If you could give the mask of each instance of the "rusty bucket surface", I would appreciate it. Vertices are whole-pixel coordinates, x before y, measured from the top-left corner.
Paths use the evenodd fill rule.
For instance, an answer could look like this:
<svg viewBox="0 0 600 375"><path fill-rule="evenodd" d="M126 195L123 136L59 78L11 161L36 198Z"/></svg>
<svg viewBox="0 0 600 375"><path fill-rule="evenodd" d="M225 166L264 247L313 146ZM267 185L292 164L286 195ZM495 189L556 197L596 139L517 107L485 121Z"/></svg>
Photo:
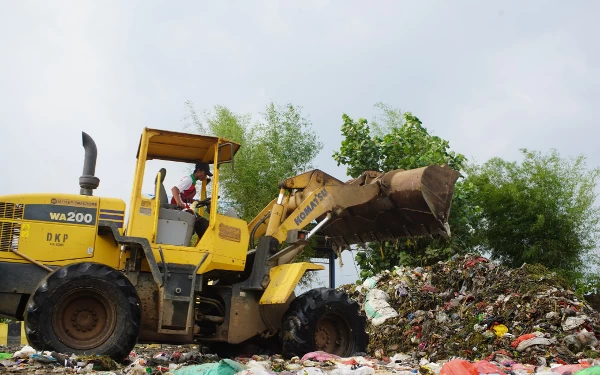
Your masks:
<svg viewBox="0 0 600 375"><path fill-rule="evenodd" d="M352 244L391 240L407 237L417 237L436 234L450 236L450 230L447 222L449 215L455 183L459 176L458 172L446 166L439 166L435 165L411 170L396 170L383 174L371 179L363 178L363 184L379 184L379 195L366 203L345 208L324 225L320 232L328 237L329 241L338 247L345 248Z"/></svg>

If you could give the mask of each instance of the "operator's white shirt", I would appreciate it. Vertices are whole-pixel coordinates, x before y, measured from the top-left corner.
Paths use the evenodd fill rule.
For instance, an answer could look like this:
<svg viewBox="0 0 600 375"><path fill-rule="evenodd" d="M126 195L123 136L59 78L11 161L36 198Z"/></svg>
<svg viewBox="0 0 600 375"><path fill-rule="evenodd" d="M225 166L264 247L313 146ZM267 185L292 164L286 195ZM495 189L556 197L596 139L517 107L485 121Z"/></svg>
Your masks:
<svg viewBox="0 0 600 375"><path fill-rule="evenodd" d="M192 186L193 182L191 176L187 175L182 178L176 186L178 188L181 193L183 193L183 191L187 190Z"/></svg>

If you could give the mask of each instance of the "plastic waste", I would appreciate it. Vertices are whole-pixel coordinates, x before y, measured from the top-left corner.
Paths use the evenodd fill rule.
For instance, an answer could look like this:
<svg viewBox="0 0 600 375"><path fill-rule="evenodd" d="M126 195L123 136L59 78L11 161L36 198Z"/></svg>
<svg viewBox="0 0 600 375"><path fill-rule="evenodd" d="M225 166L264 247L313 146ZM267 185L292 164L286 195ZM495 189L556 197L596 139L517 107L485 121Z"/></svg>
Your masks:
<svg viewBox="0 0 600 375"><path fill-rule="evenodd" d="M398 316L398 312L389 305L389 296L381 290L377 289L371 289L367 294L364 309L367 316L375 327L382 324L388 319Z"/></svg>
<svg viewBox="0 0 600 375"><path fill-rule="evenodd" d="M492 363L488 361L484 360L481 360L474 363L474 364L479 374L493 374L506 375L499 367Z"/></svg>
<svg viewBox="0 0 600 375"><path fill-rule="evenodd" d="M516 349L517 351L521 352L532 346L537 345L542 345L547 346L551 344L550 340L546 338L542 337L535 337L530 339L520 342Z"/></svg>
<svg viewBox="0 0 600 375"><path fill-rule="evenodd" d="M250 360L246 366L248 368L236 374L239 375L268 375L270 374L266 367L260 363L255 360Z"/></svg>
<svg viewBox="0 0 600 375"><path fill-rule="evenodd" d="M564 322L562 323L562 327L564 331L569 331L574 329L582 325L586 322L585 316L580 316L582 317L570 317L566 318Z"/></svg>
<svg viewBox="0 0 600 375"><path fill-rule="evenodd" d="M13 357L16 358L29 358L31 355L36 353L36 352L31 346L25 345L22 349L14 353Z"/></svg>
<svg viewBox="0 0 600 375"><path fill-rule="evenodd" d="M169 363L169 356L168 354L164 352L160 352L160 353L155 354L152 359L153 362L157 364L165 364Z"/></svg>
<svg viewBox="0 0 600 375"><path fill-rule="evenodd" d="M314 351L316 352L311 352L304 355L301 360L303 361L310 360L314 360L323 362L326 361L331 360L340 359L340 357L336 355L332 354L322 351Z"/></svg>
<svg viewBox="0 0 600 375"><path fill-rule="evenodd" d="M31 360L42 363L50 363L58 361L54 358L55 357L39 354L35 354L35 353L30 356L30 358Z"/></svg>
<svg viewBox="0 0 600 375"><path fill-rule="evenodd" d="M145 367L142 366L138 364L135 364L128 373L128 375L146 375L147 373Z"/></svg>
<svg viewBox="0 0 600 375"><path fill-rule="evenodd" d="M568 335L563 338L562 343L564 346L572 352L575 353L579 352L582 348L582 345L580 341L577 337L576 335Z"/></svg>
<svg viewBox="0 0 600 375"><path fill-rule="evenodd" d="M498 324L492 327L492 329L497 337L501 337L505 334L508 333L508 328L503 324Z"/></svg>
<svg viewBox="0 0 600 375"><path fill-rule="evenodd" d="M172 372L177 375L233 375L244 370L246 368L241 364L229 359L223 359L216 363L209 363L197 365L187 366L182 367Z"/></svg>
<svg viewBox="0 0 600 375"><path fill-rule="evenodd" d="M393 362L404 362L412 358L410 355L405 354L401 353L398 353L396 354L389 359Z"/></svg>
<svg viewBox="0 0 600 375"><path fill-rule="evenodd" d="M311 367L307 368L301 369L296 372L296 375L325 375L325 372L319 368L314 367Z"/></svg>
<svg viewBox="0 0 600 375"><path fill-rule="evenodd" d="M329 375L374 375L375 371L372 367L366 366L357 367L353 366L345 365L338 365L337 368L328 372Z"/></svg>
<svg viewBox="0 0 600 375"><path fill-rule="evenodd" d="M440 373L440 375L480 375L476 367L468 361L460 359L453 359L442 366Z"/></svg>
<svg viewBox="0 0 600 375"><path fill-rule="evenodd" d="M592 366L581 370L576 373L578 375L600 375L600 366Z"/></svg>
<svg viewBox="0 0 600 375"><path fill-rule="evenodd" d="M587 368L591 367L591 364L585 362L578 364L562 365L551 369L553 371L559 374L564 375L574 374L579 371Z"/></svg>
<svg viewBox="0 0 600 375"><path fill-rule="evenodd" d="M381 275L376 275L378 276L373 276L368 278L363 282L362 286L368 290L373 288L377 283L381 277Z"/></svg>
<svg viewBox="0 0 600 375"><path fill-rule="evenodd" d="M294 363L290 363L285 366L285 369L292 372L295 372L303 368L304 367L300 364Z"/></svg>
<svg viewBox="0 0 600 375"><path fill-rule="evenodd" d="M582 331L577 333L576 336L578 340L581 344L583 347L588 346L590 346L595 347L598 343L598 341L594 333L595 332L589 332L585 330Z"/></svg>
<svg viewBox="0 0 600 375"><path fill-rule="evenodd" d="M517 348L519 344L523 341L531 339L537 337L537 335L535 334L527 334L519 336L516 340L514 340L511 344L511 345L513 348Z"/></svg>
<svg viewBox="0 0 600 375"><path fill-rule="evenodd" d="M3 352L0 352L0 360L4 360L12 357L12 354Z"/></svg>

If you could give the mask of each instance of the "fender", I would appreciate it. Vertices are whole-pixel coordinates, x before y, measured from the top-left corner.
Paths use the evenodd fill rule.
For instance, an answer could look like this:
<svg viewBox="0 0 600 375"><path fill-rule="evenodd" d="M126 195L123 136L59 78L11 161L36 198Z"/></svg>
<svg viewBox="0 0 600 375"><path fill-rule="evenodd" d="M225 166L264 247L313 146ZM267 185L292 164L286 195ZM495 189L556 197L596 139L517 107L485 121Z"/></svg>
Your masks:
<svg viewBox="0 0 600 375"><path fill-rule="evenodd" d="M282 304L286 302L294 290L304 273L308 271L321 270L325 270L324 266L306 262L299 263L285 264L271 268L269 274L270 282L261 298L259 303L262 305L277 304Z"/></svg>

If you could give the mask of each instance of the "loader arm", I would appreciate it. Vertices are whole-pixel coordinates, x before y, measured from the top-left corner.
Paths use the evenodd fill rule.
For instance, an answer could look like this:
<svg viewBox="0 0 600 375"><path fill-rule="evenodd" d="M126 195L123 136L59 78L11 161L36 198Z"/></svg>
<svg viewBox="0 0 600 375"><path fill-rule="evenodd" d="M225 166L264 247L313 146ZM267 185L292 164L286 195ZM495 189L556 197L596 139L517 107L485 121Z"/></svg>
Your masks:
<svg viewBox="0 0 600 375"><path fill-rule="evenodd" d="M309 195L316 189L328 186L340 186L345 184L343 182L319 170L313 170L282 181L279 185L281 192L279 197L272 200L248 225L248 229L251 236L251 242L263 235L266 234L268 226L271 225L275 228L281 226L281 221L271 220L271 213L274 208L278 209L276 205L281 198L280 204L286 213L292 212L301 204L305 196ZM251 248L255 245L251 243ZM301 228L292 228L296 230Z"/></svg>
<svg viewBox="0 0 600 375"><path fill-rule="evenodd" d="M435 234L450 236L448 221L455 182L460 174L447 166L433 165L411 170L396 170L385 173L367 171L357 178L345 183L319 170L314 170L280 182L280 196L275 199L249 224L249 228L253 233L255 238L265 235L275 238L279 243L290 242L290 231L301 230L314 221L319 224L308 236L318 232L326 236L337 252L348 248L352 244L391 240L407 237L431 236ZM270 257L269 261L278 265L287 264L301 251L306 242L298 241L298 245L289 247Z"/></svg>

